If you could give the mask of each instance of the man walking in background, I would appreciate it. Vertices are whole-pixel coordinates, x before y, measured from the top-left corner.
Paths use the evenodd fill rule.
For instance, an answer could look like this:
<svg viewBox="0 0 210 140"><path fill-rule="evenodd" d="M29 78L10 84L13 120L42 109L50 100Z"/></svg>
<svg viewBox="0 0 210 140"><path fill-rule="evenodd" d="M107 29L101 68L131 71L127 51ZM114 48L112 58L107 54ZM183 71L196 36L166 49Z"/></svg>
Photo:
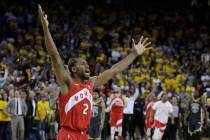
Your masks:
<svg viewBox="0 0 210 140"><path fill-rule="evenodd" d="M133 126L134 120L133 121L134 117L133 115L134 109L134 103L137 98L138 98L139 92L138 85L136 82L135 86L134 93L132 96L131 91L128 91L126 95L126 99L127 105L124 109L123 112L123 124L122 122L123 128L122 132L123 134L124 139L126 137L126 133L128 129L129 135L129 139L135 139L134 136L134 124Z"/></svg>
<svg viewBox="0 0 210 140"><path fill-rule="evenodd" d="M206 108L206 106L202 101L198 90L196 90L193 94L191 99L189 99L187 107L184 118L184 122L187 127L188 125L188 135L187 139L190 140L197 140L201 139L201 133L205 120L205 124L208 124L208 114Z"/></svg>
<svg viewBox="0 0 210 140"><path fill-rule="evenodd" d="M154 93L150 93L147 97L147 101L146 114L145 123L146 131L146 135L148 140L151 140L153 125L154 121L153 123L154 117L154 111L152 111L152 108L156 100L155 94Z"/></svg>
<svg viewBox="0 0 210 140"><path fill-rule="evenodd" d="M161 140L163 135L166 128L166 123L167 125L169 116L171 116L172 124L174 124L173 115L172 117L173 109L172 104L168 101L168 97L166 93L163 93L161 97L161 100L156 102L152 107L153 111L155 111L154 120L154 127L155 125L154 133L152 139L155 140ZM153 118L151 114L151 118L150 119L152 123Z"/></svg>
<svg viewBox="0 0 210 140"><path fill-rule="evenodd" d="M111 134L111 140L114 140L115 132L116 128L118 132L118 138L119 140L123 140L122 133L122 126L123 116L123 112L124 106L125 108L127 104L126 102L126 98L125 96L121 94L121 90L120 87L116 86L113 90L113 94L111 94L109 104L108 102L110 109L111 107L110 118Z"/></svg>
<svg viewBox="0 0 210 140"><path fill-rule="evenodd" d="M93 98L92 115L90 125L88 132L89 136L89 140L100 140L101 134L102 129L103 129L105 117L105 104L103 99L100 95L98 88L97 90L95 90L93 97Z"/></svg>

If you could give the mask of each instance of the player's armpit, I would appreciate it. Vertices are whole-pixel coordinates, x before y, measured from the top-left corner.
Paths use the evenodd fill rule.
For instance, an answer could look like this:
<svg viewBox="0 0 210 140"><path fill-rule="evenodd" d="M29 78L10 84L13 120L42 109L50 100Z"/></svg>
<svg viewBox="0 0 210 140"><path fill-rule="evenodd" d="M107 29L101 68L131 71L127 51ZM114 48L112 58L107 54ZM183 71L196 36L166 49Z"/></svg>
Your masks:
<svg viewBox="0 0 210 140"><path fill-rule="evenodd" d="M65 70L63 65L62 62L54 62L52 61L53 70L56 76L57 83L58 83L61 89L61 93L62 95L67 94L70 89L71 83L71 79L67 71Z"/></svg>

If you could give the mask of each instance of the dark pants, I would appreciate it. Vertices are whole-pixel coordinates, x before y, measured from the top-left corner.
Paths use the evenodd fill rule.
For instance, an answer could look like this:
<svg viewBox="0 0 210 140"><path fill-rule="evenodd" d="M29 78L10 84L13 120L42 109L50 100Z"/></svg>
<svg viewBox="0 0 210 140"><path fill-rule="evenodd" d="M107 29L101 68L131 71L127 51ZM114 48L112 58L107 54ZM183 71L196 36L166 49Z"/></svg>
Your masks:
<svg viewBox="0 0 210 140"><path fill-rule="evenodd" d="M186 126L181 126L183 127L179 127L179 136L180 140L187 140L188 134L188 127ZM184 123L183 122L183 124L184 124Z"/></svg>
<svg viewBox="0 0 210 140"><path fill-rule="evenodd" d="M36 127L37 129L36 134L37 140L42 140L47 137L47 132L48 134L47 127L47 122L45 121L35 121Z"/></svg>
<svg viewBox="0 0 210 140"><path fill-rule="evenodd" d="M27 116L25 119L25 138L29 139L31 132L32 134L32 129L34 122L34 118L32 117Z"/></svg>
<svg viewBox="0 0 210 140"><path fill-rule="evenodd" d="M12 140L24 140L25 127L24 124L24 118L21 114L20 116L18 115L14 116L12 116L11 119L11 124L12 136Z"/></svg>
<svg viewBox="0 0 210 140"><path fill-rule="evenodd" d="M133 119L133 114L124 114L123 116L122 131L122 135L125 139L127 131L128 131L129 135L129 139L134 138L134 128L133 123L134 119L133 121L134 117Z"/></svg>
<svg viewBox="0 0 210 140"><path fill-rule="evenodd" d="M187 140L200 140L201 138L201 132L199 131L195 131L198 130L199 130L199 129L201 126L202 125L197 122L190 122L189 120L188 127L188 128L190 132L188 132L188 135Z"/></svg>
<svg viewBox="0 0 210 140"><path fill-rule="evenodd" d="M106 140L108 135L110 135L110 127L109 120L110 116L109 113L106 113L105 116L104 129L103 127L101 139L104 140Z"/></svg>
<svg viewBox="0 0 210 140"><path fill-rule="evenodd" d="M179 119L178 118L174 118L174 124L171 124L171 120L170 118L166 129L164 133L163 140L176 140L176 136L179 122Z"/></svg>
<svg viewBox="0 0 210 140"><path fill-rule="evenodd" d="M88 134L90 138L95 138L93 139L100 138L101 134L100 127L100 120L98 119L94 119L92 118L88 131Z"/></svg>
<svg viewBox="0 0 210 140"><path fill-rule="evenodd" d="M191 135L188 133L188 135L187 140L200 140L201 138L201 133L199 132L196 133Z"/></svg>
<svg viewBox="0 0 210 140"><path fill-rule="evenodd" d="M139 129L140 132L139 132L142 139L145 135L145 130L144 132L145 126L145 119L142 115L136 114L134 114L133 127L133 132L132 136L134 136L134 131L135 133L136 128L140 128Z"/></svg>
<svg viewBox="0 0 210 140"><path fill-rule="evenodd" d="M1 121L0 124L0 140L11 140L11 125L9 121Z"/></svg>

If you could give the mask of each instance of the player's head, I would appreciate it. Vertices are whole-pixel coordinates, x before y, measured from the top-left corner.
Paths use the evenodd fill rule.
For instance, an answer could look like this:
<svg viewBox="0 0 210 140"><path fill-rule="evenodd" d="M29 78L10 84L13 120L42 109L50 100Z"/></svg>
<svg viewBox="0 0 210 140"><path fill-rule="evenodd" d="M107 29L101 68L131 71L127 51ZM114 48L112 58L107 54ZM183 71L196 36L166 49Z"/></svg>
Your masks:
<svg viewBox="0 0 210 140"><path fill-rule="evenodd" d="M76 77L81 79L82 80L88 80L90 76L90 71L89 66L86 60L85 60L81 58L70 58L68 62L69 71L70 71L72 77L74 78Z"/></svg>
<svg viewBox="0 0 210 140"><path fill-rule="evenodd" d="M100 93L99 89L94 89L94 91L93 98L96 99L100 97Z"/></svg>
<svg viewBox="0 0 210 140"><path fill-rule="evenodd" d="M200 98L200 95L198 90L196 89L193 93L193 95L192 93L193 98L198 99L196 98Z"/></svg>
<svg viewBox="0 0 210 140"><path fill-rule="evenodd" d="M162 93L161 98L162 102L166 102L168 99L168 95L166 93Z"/></svg>
<svg viewBox="0 0 210 140"><path fill-rule="evenodd" d="M116 94L121 94L121 88L117 86L116 86L114 87L113 88L113 93Z"/></svg>
<svg viewBox="0 0 210 140"><path fill-rule="evenodd" d="M17 98L21 97L21 92L19 90L15 90L15 97Z"/></svg>
<svg viewBox="0 0 210 140"><path fill-rule="evenodd" d="M122 90L122 93L126 95L127 97L131 97L132 93L130 90Z"/></svg>
<svg viewBox="0 0 210 140"><path fill-rule="evenodd" d="M177 97L173 96L171 100L172 104L177 104Z"/></svg>
<svg viewBox="0 0 210 140"><path fill-rule="evenodd" d="M148 94L147 99L148 102L156 100L155 99L155 94L151 92L151 93Z"/></svg>

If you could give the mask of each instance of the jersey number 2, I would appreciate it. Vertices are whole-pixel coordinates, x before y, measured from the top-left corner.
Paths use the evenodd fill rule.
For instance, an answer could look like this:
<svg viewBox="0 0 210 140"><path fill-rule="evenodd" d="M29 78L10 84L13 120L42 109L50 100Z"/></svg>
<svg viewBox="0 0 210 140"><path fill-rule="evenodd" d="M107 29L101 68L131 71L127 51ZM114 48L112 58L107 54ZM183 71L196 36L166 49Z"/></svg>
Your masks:
<svg viewBox="0 0 210 140"><path fill-rule="evenodd" d="M83 113L85 115L87 115L87 111L89 106L87 105L89 104L84 104L84 108Z"/></svg>

